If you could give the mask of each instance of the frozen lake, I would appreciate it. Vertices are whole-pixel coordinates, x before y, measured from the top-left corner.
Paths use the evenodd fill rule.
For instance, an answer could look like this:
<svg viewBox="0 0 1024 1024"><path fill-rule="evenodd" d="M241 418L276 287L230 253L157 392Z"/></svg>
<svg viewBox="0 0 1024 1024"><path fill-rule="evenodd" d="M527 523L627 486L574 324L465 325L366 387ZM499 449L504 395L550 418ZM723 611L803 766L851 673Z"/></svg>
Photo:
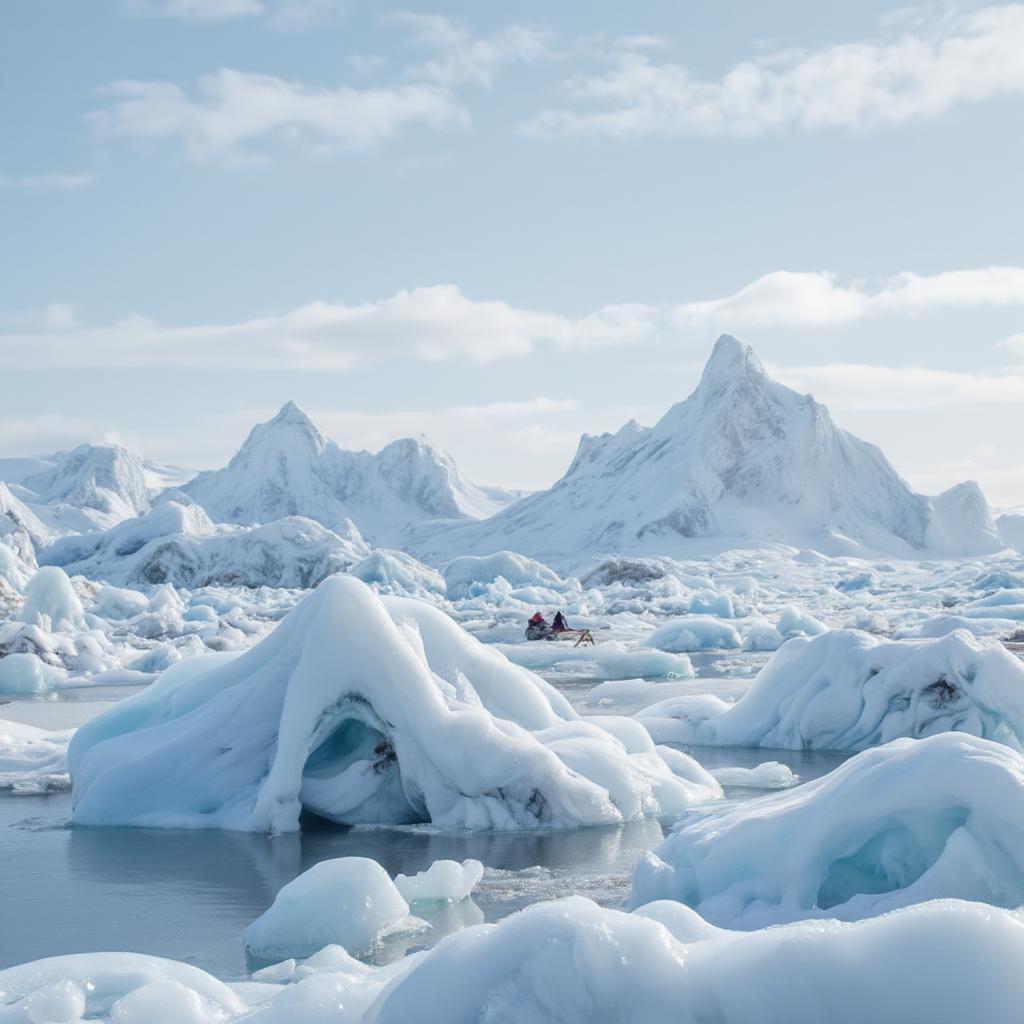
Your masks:
<svg viewBox="0 0 1024 1024"><path fill-rule="evenodd" d="M0 931L0 967L66 953L108 950L132 950L183 960L224 978L237 978L259 964L247 963L240 938L244 928L268 907L279 889L316 862L332 857L361 856L377 859L389 873L415 874L438 859L478 859L488 868L472 900L434 917L430 938L397 939L381 951L379 959L390 960L466 924L497 920L531 903L578 892L606 906L620 906L628 894L630 874L640 855L661 841L663 829L657 821L556 832L443 834L420 828L346 828L309 816L301 833L275 837L216 831L70 827L71 794L65 792L38 796L0 795L0 904L4 909L4 926ZM706 767L751 766L771 759L786 763L806 781L824 774L844 759L842 755L768 750L695 748L690 750ZM2 706L0 715L52 728L71 728L97 711L95 699L126 695L124 688L117 693L73 692L60 702L16 702ZM580 705L583 686L567 680L566 688ZM753 797L754 792L734 790L728 794L737 798Z"/></svg>

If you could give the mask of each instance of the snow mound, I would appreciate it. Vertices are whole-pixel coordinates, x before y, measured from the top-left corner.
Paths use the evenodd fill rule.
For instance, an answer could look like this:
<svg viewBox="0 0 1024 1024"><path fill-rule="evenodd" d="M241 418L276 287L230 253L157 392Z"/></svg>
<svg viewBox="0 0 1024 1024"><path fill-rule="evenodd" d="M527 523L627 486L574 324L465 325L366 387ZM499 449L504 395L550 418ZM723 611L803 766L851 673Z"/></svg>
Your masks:
<svg viewBox="0 0 1024 1024"><path fill-rule="evenodd" d="M0 694L15 694L26 695L44 693L58 688L67 680L66 672L61 668L45 662L36 654L27 651L9 653L0 658Z"/></svg>
<svg viewBox="0 0 1024 1024"><path fill-rule="evenodd" d="M43 563L62 566L74 573L124 586L170 583L178 587L237 586L312 587L329 575L344 570L367 555L369 548L351 522L340 522L337 533L309 519L293 517L250 528L216 527L199 506L167 501L156 505L149 513L104 531L62 538L41 553Z"/></svg>
<svg viewBox="0 0 1024 1024"><path fill-rule="evenodd" d="M953 731L995 740L1020 750L1024 741L1024 664L1000 644L959 630L936 639L888 641L854 630L834 630L817 637L789 640L763 667L744 696L731 705L713 696L678 697L649 706L636 715L656 741L713 745L856 751L900 737L921 737Z"/></svg>
<svg viewBox="0 0 1024 1024"><path fill-rule="evenodd" d="M67 575L60 567L45 566L40 568L26 586L24 603L17 616L18 621L35 625L46 631L72 631L85 628L85 614L82 604Z"/></svg>
<svg viewBox="0 0 1024 1024"><path fill-rule="evenodd" d="M1024 553L1024 511L1016 509L1000 514L996 520L996 527L1002 542L1007 546Z"/></svg>
<svg viewBox="0 0 1024 1024"><path fill-rule="evenodd" d="M110 1022L114 1024L220 1024L237 1019L249 1010L244 1001L224 984L195 966L137 953L118 952L75 954L44 959L0 971L0 991L4 1000L0 1007L0 1020L14 1024L79 1024L82 1020Z"/></svg>
<svg viewBox="0 0 1024 1024"><path fill-rule="evenodd" d="M495 924L467 928L426 951L380 969L356 962L337 947L328 947L301 965L285 964L261 972L236 992L195 967L136 954L84 954L39 961L0 972L6 1014L13 1021L78 1020L67 1012L84 1006L83 1019L122 1024L273 1024L300 1021L304 1024L453 1024L459 1022L578 1024L596 1021L773 1024L821 1024L823 1006L831 1024L1014 1022L1024 1010L1024 980L1017 966L1024 953L1024 926L1018 913L956 900L937 901L862 922L803 922L749 933L713 928L682 905L659 901L631 914L603 908L580 896L532 906Z"/></svg>
<svg viewBox="0 0 1024 1024"><path fill-rule="evenodd" d="M449 599L454 601L478 596L487 593L489 586L502 578L514 587L536 587L558 590L564 587L564 582L554 571L537 561L511 551L503 551L484 557L470 555L457 557L448 563L444 570L444 577Z"/></svg>
<svg viewBox="0 0 1024 1024"><path fill-rule="evenodd" d="M385 870L375 860L359 857L344 857L319 862L283 887L278 893L271 907L245 930L244 941L247 952L262 959L307 957L330 944L340 945L352 954L365 953L389 934L423 925L410 919L408 904Z"/></svg>
<svg viewBox="0 0 1024 1024"><path fill-rule="evenodd" d="M424 600L433 600L445 595L445 581L439 573L402 551L387 549L376 549L348 569L349 574L372 586L378 593L418 598Z"/></svg>
<svg viewBox="0 0 1024 1024"><path fill-rule="evenodd" d="M401 874L395 876L394 883L405 900L410 904L418 902L458 902L469 897L482 877L484 868L480 860L468 859L461 863L451 860L436 860L428 868L411 877Z"/></svg>
<svg viewBox="0 0 1024 1024"><path fill-rule="evenodd" d="M656 629L647 639L647 644L651 647L674 653L689 652L716 649L738 649L743 642L734 626L709 615L691 615L664 624Z"/></svg>
<svg viewBox="0 0 1024 1024"><path fill-rule="evenodd" d="M572 827L675 812L692 803L721 794L717 783L687 758L685 766L672 757L672 769L634 722L627 744L598 725L579 719L558 691L468 635L440 609L407 598L379 598L359 579L332 576L299 603L268 637L244 654L195 657L172 666L147 689L126 699L78 730L69 752L76 823L295 831L302 806L341 823L430 823L446 829L498 829Z"/></svg>
<svg viewBox="0 0 1024 1024"><path fill-rule="evenodd" d="M643 858L633 874L632 907L663 898L687 903L712 924L746 929L808 918L860 919L932 899L950 897L974 900L1008 908L1024 904L1024 757L1007 747L970 736L947 734L920 740L903 739L857 755L826 776L787 792L691 812L662 844Z"/></svg>
<svg viewBox="0 0 1024 1024"><path fill-rule="evenodd" d="M205 508L216 521L252 525L294 516L312 519L331 529L339 529L349 518L375 543L402 536L408 524L434 519L477 518L495 513L504 503L487 494L461 474L450 455L424 437L395 440L377 453L344 450L322 435L308 417L292 402L288 402L272 420L255 426L237 453L223 469L201 473L180 489Z"/></svg>
<svg viewBox="0 0 1024 1024"><path fill-rule="evenodd" d="M717 341L694 393L670 409L652 429L629 423L617 433L583 437L567 473L549 490L529 496L484 522L436 527L417 533L417 542L434 556L449 551L484 553L506 546L557 565L591 563L595 554L672 556L703 551L694 541L782 543L834 554L885 552L907 558L925 550L951 557L992 553L1003 549L982 493L972 484L963 484L934 499L914 492L877 448L838 428L825 407L769 378L751 347L725 335Z"/></svg>
<svg viewBox="0 0 1024 1024"><path fill-rule="evenodd" d="M66 754L72 731L49 732L27 725L0 719L0 791L7 790L17 794L31 795L70 788L70 782L67 771Z"/></svg>

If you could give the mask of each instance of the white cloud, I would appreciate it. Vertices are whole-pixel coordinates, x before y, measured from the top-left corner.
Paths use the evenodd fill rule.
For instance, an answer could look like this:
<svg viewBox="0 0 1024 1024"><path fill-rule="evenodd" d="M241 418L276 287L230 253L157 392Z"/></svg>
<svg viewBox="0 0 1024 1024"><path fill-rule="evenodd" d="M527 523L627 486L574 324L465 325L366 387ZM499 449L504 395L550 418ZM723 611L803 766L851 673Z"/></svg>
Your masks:
<svg viewBox="0 0 1024 1024"><path fill-rule="evenodd" d="M938 116L957 104L1024 92L1024 5L1010 4L947 14L884 42L858 42L816 49L773 52L733 66L719 81L700 80L684 64L655 62L638 50L614 53L612 70L598 75L577 75L562 84L572 106L544 111L523 127L529 133L552 137L573 131L619 137L672 133L753 135L789 127L866 129Z"/></svg>
<svg viewBox="0 0 1024 1024"><path fill-rule="evenodd" d="M840 285L836 275L825 271L809 272L775 271L762 276L731 295L723 298L685 303L676 307L673 315L676 323L694 325L713 323L735 326L829 326L848 323L866 316L902 312L921 312L938 308L977 306L1000 306L1024 304L1024 267L993 266L972 270L960 270L924 275L906 272L874 285L861 281Z"/></svg>
<svg viewBox="0 0 1024 1024"><path fill-rule="evenodd" d="M500 301L477 301L467 298L456 286L448 285L403 290L386 299L358 304L314 302L284 314L232 324L169 327L135 316L106 327L66 329L23 329L0 333L0 357L7 367L32 368L52 364L66 366L167 366L275 369L344 370L361 363L399 356L432 362L461 357L477 363L527 354L541 341L570 349L638 341L653 330L655 311L641 305L609 306L578 318L512 306Z"/></svg>
<svg viewBox="0 0 1024 1024"><path fill-rule="evenodd" d="M434 82L446 88L470 84L490 89L498 72L508 64L552 59L558 55L551 49L551 34L549 30L527 25L510 25L485 38L474 36L462 26L441 15L402 13L393 16L394 20L412 29L415 40L438 51L438 56L421 65L407 69L407 77Z"/></svg>
<svg viewBox="0 0 1024 1024"><path fill-rule="evenodd" d="M94 179L93 175L85 173L78 174L52 173L21 177L11 177L0 173L0 188L44 190L62 190L82 188L92 183Z"/></svg>
<svg viewBox="0 0 1024 1024"><path fill-rule="evenodd" d="M181 21L214 23L253 17L265 17L271 27L285 29L306 28L323 20L347 6L349 0L123 0L123 6L129 13L137 16Z"/></svg>
<svg viewBox="0 0 1024 1024"><path fill-rule="evenodd" d="M60 414L42 414L30 417L0 417L0 449L7 455L43 455L72 448L86 441L125 444L126 438L122 434L112 431L97 420L80 417L71 417ZM135 447L134 443L129 443L128 447Z"/></svg>
<svg viewBox="0 0 1024 1024"><path fill-rule="evenodd" d="M58 331L70 329L77 325L76 310L71 304L56 302L42 307L4 313L0 313L0 327L12 330L25 330Z"/></svg>
<svg viewBox="0 0 1024 1024"><path fill-rule="evenodd" d="M411 84L380 88L321 88L272 76L228 69L200 76L192 91L171 82L118 81L101 91L110 98L110 105L85 116L103 135L144 140L167 140L180 142L189 158L196 162L248 163L267 159L267 150L274 144L292 144L313 152L366 149L382 143L404 129L415 126L439 128L466 124L469 115L450 93L429 84Z"/></svg>
<svg viewBox="0 0 1024 1024"><path fill-rule="evenodd" d="M998 343L997 347L1006 349L1016 356L1024 356L1024 332L1014 334L1004 339Z"/></svg>
<svg viewBox="0 0 1024 1024"><path fill-rule="evenodd" d="M833 363L815 366L772 366L768 370L776 379L800 392L808 392L832 410L864 412L904 411L1007 404L1024 405L1024 371L1007 370L997 373L975 373L930 369L922 367L896 367L849 363Z"/></svg>

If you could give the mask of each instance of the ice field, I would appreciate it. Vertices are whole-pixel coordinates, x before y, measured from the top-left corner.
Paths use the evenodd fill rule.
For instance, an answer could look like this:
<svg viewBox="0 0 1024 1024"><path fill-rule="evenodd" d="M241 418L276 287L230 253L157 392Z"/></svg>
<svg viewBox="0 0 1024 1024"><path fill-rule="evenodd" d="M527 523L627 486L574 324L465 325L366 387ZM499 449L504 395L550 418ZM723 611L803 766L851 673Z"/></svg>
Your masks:
<svg viewBox="0 0 1024 1024"><path fill-rule="evenodd" d="M879 453L836 428L823 408L770 381L749 349L724 338L694 395L656 426L585 440L567 476L548 492L519 500L477 488L429 443L399 444L366 459L333 447L292 404L255 430L231 464L170 489L147 490L141 459L108 445L58 454L0 490L0 1021L147 1024L334 1022L818 1021L826 1004L834 1022L1016 1020L1024 1000L1017 962L1024 945L1024 558L972 489L930 498L912 493ZM640 493L665 457L703 483L658 522L633 520L635 545L564 547L560 559L511 547L523 529L625 472ZM819 462L806 473L797 505L837 511L831 522L781 524L777 480L757 467L780 456L701 433L712 399L738 387L757 414L736 428L760 436L768 412L787 421L780 441L814 459L854 460L861 489L822 485ZM526 640L526 623L538 609L592 638ZM303 486L273 480L289 463ZM651 511L627 500L619 520ZM485 550L497 528L510 544Z"/></svg>

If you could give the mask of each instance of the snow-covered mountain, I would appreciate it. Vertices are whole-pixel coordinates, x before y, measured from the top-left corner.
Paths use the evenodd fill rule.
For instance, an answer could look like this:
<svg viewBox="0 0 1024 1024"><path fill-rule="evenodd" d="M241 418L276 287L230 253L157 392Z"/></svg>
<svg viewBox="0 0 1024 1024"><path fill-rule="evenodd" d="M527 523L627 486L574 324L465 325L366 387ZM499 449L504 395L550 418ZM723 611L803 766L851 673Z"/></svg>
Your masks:
<svg viewBox="0 0 1024 1024"><path fill-rule="evenodd" d="M151 505L145 465L141 457L116 444L82 444L72 450L43 457L0 460L0 478L8 483L13 494L30 509L48 528L58 533L77 532L106 528L147 511Z"/></svg>
<svg viewBox="0 0 1024 1024"><path fill-rule="evenodd" d="M485 522L418 530L414 550L432 558L509 548L561 565L577 563L603 553L696 554L701 539L776 541L836 554L870 551L906 556L930 552L949 555L974 554L1002 549L985 497L974 483L961 484L933 499L914 492L878 449L837 427L825 406L772 380L750 347L727 335L718 340L694 393L670 409L652 429L630 422L617 433L583 437L569 471L551 488L523 500Z"/></svg>
<svg viewBox="0 0 1024 1024"><path fill-rule="evenodd" d="M397 542L410 524L439 519L479 519L493 514L506 504L494 491L486 492L463 476L449 454L424 437L395 440L377 453L344 450L324 436L297 405L289 401L272 420L256 426L226 468L204 472L180 488L216 521L246 524L267 523L287 516L302 515L332 528L352 519L369 540Z"/></svg>
<svg viewBox="0 0 1024 1024"><path fill-rule="evenodd" d="M346 570L369 554L370 549L350 520L339 524L337 532L311 520L296 516L259 526L215 525L199 505L183 505L168 499L143 515L120 523L108 530L63 537L40 552L40 563L62 567L70 574L78 574L124 586L141 586L164 583L191 588L212 585L256 587L313 587L330 574Z"/></svg>

